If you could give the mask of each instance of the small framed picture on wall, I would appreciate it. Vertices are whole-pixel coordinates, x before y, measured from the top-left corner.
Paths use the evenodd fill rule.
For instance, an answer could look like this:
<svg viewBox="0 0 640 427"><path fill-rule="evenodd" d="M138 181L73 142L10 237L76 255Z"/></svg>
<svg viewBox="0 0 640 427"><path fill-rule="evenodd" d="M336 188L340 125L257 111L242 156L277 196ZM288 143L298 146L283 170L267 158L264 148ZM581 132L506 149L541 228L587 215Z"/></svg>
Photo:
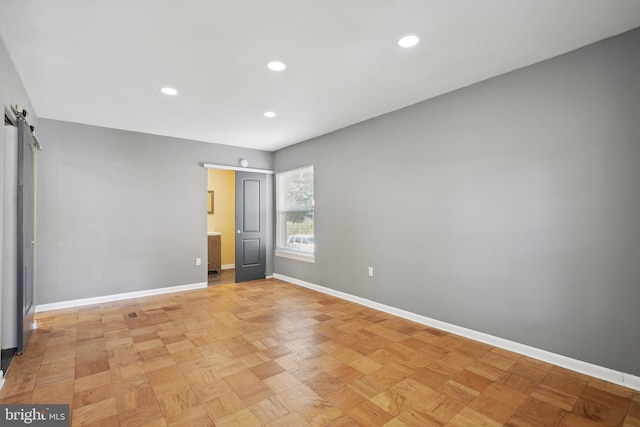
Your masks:
<svg viewBox="0 0 640 427"><path fill-rule="evenodd" d="M214 212L214 191L208 191L207 201L208 213L209 214L213 214Z"/></svg>

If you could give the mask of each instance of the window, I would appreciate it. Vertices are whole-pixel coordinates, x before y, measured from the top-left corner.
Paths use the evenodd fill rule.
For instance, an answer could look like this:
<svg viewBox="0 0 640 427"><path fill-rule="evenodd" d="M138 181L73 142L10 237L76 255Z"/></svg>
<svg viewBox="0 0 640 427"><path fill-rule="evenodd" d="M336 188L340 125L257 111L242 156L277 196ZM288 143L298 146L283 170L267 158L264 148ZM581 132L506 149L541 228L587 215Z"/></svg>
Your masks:
<svg viewBox="0 0 640 427"><path fill-rule="evenodd" d="M276 256L285 257L314 263L315 246L314 239L314 176L313 165L301 168L281 173L276 175L277 215L276 232L277 236L276 243Z"/></svg>

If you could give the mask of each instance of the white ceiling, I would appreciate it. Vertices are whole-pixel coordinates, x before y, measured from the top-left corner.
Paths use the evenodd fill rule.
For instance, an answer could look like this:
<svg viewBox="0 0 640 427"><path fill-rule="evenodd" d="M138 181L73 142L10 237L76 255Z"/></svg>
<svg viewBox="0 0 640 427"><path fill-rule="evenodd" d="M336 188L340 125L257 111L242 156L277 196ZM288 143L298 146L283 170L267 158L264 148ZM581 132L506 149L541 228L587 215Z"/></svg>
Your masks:
<svg viewBox="0 0 640 427"><path fill-rule="evenodd" d="M0 0L0 31L39 117L273 151L539 61L640 26L640 0L185 0ZM408 50L397 47L397 40L405 34L418 34L421 44ZM266 69L266 62L276 59L286 62L288 70L278 73ZM179 95L171 98L158 92L163 85L178 88ZM262 115L269 109L279 114L270 120Z"/></svg>

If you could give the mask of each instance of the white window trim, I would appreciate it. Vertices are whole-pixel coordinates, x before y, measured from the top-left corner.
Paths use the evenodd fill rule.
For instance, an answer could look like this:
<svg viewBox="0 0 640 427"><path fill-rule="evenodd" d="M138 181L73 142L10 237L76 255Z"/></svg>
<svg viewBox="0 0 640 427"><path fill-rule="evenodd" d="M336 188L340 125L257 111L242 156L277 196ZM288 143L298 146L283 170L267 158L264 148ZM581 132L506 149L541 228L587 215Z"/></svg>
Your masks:
<svg viewBox="0 0 640 427"><path fill-rule="evenodd" d="M315 263L315 254L306 254L302 252L296 251L291 251L284 249L279 248L275 250L275 255L278 257L290 259L300 261L311 263Z"/></svg>
<svg viewBox="0 0 640 427"><path fill-rule="evenodd" d="M306 252L292 250L285 248L278 247L278 223L276 223L276 235L275 244L276 248L274 252L275 256L277 257L295 260L310 263L315 263L315 253L304 253ZM275 178L274 180L276 193L279 190L278 179L278 175L282 173L288 173L315 166L312 164L288 170L275 173ZM279 214L278 200L276 196L276 218ZM315 192L315 167L314 169L314 194Z"/></svg>

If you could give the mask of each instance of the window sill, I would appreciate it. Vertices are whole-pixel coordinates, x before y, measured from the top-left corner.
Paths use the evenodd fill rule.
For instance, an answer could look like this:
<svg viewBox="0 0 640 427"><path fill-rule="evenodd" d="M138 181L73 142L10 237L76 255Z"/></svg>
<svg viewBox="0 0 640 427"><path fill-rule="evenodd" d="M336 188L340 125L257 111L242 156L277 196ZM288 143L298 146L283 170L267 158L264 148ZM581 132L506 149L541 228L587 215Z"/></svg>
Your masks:
<svg viewBox="0 0 640 427"><path fill-rule="evenodd" d="M315 263L315 254L309 254L298 252L284 250L280 249L276 249L275 256L310 263Z"/></svg>

